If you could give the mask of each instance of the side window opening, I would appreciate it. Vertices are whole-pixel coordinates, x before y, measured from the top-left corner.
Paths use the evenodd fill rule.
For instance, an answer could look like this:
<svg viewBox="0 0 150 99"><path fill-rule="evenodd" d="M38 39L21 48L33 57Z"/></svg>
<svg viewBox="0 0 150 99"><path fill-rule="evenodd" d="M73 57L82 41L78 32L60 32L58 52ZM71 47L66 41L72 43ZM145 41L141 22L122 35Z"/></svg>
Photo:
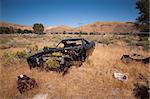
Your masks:
<svg viewBox="0 0 150 99"><path fill-rule="evenodd" d="M81 47L83 45L89 43L87 41L83 40L75 40L73 41L63 41L59 43L56 47L60 48L71 47Z"/></svg>

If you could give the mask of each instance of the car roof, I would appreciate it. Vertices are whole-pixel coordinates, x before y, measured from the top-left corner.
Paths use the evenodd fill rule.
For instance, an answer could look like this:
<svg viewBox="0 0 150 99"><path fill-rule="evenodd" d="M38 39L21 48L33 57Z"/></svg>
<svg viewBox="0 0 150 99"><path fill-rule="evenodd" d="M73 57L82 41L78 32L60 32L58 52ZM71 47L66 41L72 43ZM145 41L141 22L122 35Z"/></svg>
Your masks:
<svg viewBox="0 0 150 99"><path fill-rule="evenodd" d="M62 40L63 41L74 41L79 40L83 40L83 38L67 38Z"/></svg>

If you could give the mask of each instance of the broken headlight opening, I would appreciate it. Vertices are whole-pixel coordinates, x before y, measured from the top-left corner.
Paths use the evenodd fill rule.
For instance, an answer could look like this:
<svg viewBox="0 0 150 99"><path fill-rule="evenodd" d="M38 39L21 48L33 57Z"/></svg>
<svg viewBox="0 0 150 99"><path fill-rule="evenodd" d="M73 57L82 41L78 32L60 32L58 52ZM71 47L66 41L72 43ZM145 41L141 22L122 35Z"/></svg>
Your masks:
<svg viewBox="0 0 150 99"><path fill-rule="evenodd" d="M65 50L65 54L66 53L69 51Z"/></svg>

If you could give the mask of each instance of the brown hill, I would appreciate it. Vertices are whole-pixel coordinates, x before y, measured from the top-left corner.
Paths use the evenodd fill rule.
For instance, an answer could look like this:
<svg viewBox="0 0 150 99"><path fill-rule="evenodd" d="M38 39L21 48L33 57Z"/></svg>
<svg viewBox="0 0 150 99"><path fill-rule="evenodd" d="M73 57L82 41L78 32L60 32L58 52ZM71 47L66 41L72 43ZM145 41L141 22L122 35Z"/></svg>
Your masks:
<svg viewBox="0 0 150 99"><path fill-rule="evenodd" d="M136 32L137 30L135 27L133 22L93 22L95 23L88 24L80 27L74 28L69 27L65 26L60 26L52 28L46 30L47 33L54 32L60 32L62 33L63 31L70 32L80 32L80 31L89 33L91 32L106 33L127 33Z"/></svg>
<svg viewBox="0 0 150 99"><path fill-rule="evenodd" d="M130 22L96 22L94 23L88 24L84 26L82 26L78 28L77 28L73 31L81 31L89 33L90 32L106 33L128 33L137 31L137 30L134 25L134 23Z"/></svg>
<svg viewBox="0 0 150 99"><path fill-rule="evenodd" d="M64 31L67 32L73 32L71 33L77 32L81 32L79 31L90 33L90 32L105 33L130 33L138 31L135 27L133 22L93 22L95 23L88 24L80 27L74 28L67 26L63 25L59 26L51 26L45 27L45 32L48 33L54 33L58 32L59 33L63 33ZM17 28L24 29L33 30L32 27L32 26L19 25L17 24L4 22L0 22L0 26L10 27L11 25L13 28Z"/></svg>
<svg viewBox="0 0 150 99"><path fill-rule="evenodd" d="M59 33L63 33L65 31L70 31L72 28L68 26L62 25L61 26L47 27L45 30L46 33L54 33L58 32Z"/></svg>
<svg viewBox="0 0 150 99"><path fill-rule="evenodd" d="M33 26L28 26L16 24L12 23L4 22L0 22L0 26L7 27L12 27L16 29L20 29L19 28L23 30L25 29L29 30L33 30L32 27Z"/></svg>

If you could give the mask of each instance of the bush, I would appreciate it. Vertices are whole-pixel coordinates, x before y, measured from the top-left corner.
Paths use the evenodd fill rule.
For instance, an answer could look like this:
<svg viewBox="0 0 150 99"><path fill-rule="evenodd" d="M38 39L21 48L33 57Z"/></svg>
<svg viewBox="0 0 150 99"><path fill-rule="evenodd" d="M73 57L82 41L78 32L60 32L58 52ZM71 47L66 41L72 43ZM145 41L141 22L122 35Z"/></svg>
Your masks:
<svg viewBox="0 0 150 99"><path fill-rule="evenodd" d="M34 53L38 51L39 49L37 45L35 45L26 49L28 49L28 51L26 52L30 53Z"/></svg>
<svg viewBox="0 0 150 99"><path fill-rule="evenodd" d="M59 60L59 58L57 57L49 57L47 61L45 62L48 67L51 68L56 68L60 67Z"/></svg>
<svg viewBox="0 0 150 99"><path fill-rule="evenodd" d="M14 54L14 53L9 52L5 52L2 57L3 62L2 60L2 66L6 67L13 66L11 65L16 64L17 60L17 59Z"/></svg>
<svg viewBox="0 0 150 99"><path fill-rule="evenodd" d="M139 40L128 38L124 39L128 44L128 46L141 46L145 49L143 50L149 50L150 49L148 37L140 37L140 39Z"/></svg>
<svg viewBox="0 0 150 99"><path fill-rule="evenodd" d="M11 27L0 27L0 34L8 34L21 33L19 34L26 33L32 33L32 31L30 30L26 30L28 29L23 30L19 28L20 29L14 29L14 28L10 26Z"/></svg>
<svg viewBox="0 0 150 99"><path fill-rule="evenodd" d="M6 27L0 27L0 34L10 34L11 33L10 28Z"/></svg>
<svg viewBox="0 0 150 99"><path fill-rule="evenodd" d="M63 34L66 34L66 31L64 31Z"/></svg>
<svg viewBox="0 0 150 99"><path fill-rule="evenodd" d="M32 31L30 30L25 29L23 32L24 33L32 33Z"/></svg>
<svg viewBox="0 0 150 99"><path fill-rule="evenodd" d="M16 29L17 34L18 33L21 33L22 35L23 31L24 30L19 29Z"/></svg>
<svg viewBox="0 0 150 99"><path fill-rule="evenodd" d="M22 51L17 51L15 54L16 59L17 58L24 59L28 58L31 54L32 53L29 53L24 50Z"/></svg>
<svg viewBox="0 0 150 99"><path fill-rule="evenodd" d="M76 34L80 34L77 32L73 33Z"/></svg>
<svg viewBox="0 0 150 99"><path fill-rule="evenodd" d="M52 53L46 62L45 62L49 69L50 68L55 68L55 69L60 67L60 62L64 59L62 58L66 56L64 55L60 52L55 52L53 53Z"/></svg>
<svg viewBox="0 0 150 99"><path fill-rule="evenodd" d="M102 39L97 42L99 43L106 44L107 45L115 43L112 41L114 40L109 39L111 40L107 39Z"/></svg>
<svg viewBox="0 0 150 99"><path fill-rule="evenodd" d="M43 34L44 28L43 24L36 23L33 25L34 33L39 34Z"/></svg>
<svg viewBox="0 0 150 99"><path fill-rule="evenodd" d="M29 57L35 53L30 53L24 50L23 51L11 52L5 52L2 56L2 61L3 59L2 64L3 66L7 66L7 67L12 65L15 64L21 60L21 61L24 60L25 60Z"/></svg>

